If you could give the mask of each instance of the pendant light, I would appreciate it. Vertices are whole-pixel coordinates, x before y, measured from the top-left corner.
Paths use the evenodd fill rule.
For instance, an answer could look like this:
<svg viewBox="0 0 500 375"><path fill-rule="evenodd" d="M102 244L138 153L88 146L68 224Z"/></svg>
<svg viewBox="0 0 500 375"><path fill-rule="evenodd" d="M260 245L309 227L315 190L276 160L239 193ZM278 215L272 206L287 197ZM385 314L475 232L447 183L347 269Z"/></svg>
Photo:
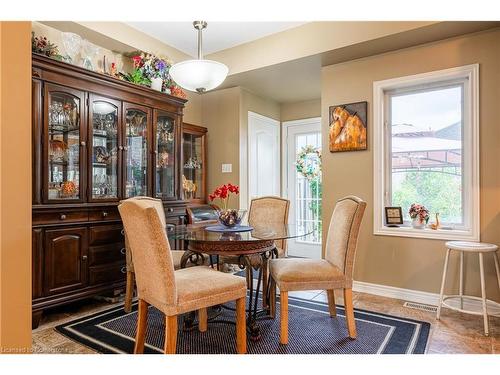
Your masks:
<svg viewBox="0 0 500 375"><path fill-rule="evenodd" d="M206 21L193 21L194 28L198 30L198 58L177 63L172 66L169 71L171 77L178 85L187 90L202 93L213 89L220 85L226 78L229 70L227 66L221 63L215 61L203 59L202 46L202 30L207 27Z"/></svg>

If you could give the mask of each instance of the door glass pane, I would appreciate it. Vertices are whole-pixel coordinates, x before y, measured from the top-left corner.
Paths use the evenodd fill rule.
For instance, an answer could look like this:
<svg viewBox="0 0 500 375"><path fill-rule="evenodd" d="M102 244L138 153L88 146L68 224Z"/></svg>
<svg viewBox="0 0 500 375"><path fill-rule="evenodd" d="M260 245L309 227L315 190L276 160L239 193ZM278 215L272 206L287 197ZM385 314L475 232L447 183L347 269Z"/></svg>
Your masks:
<svg viewBox="0 0 500 375"><path fill-rule="evenodd" d="M156 133L156 196L160 198L170 198L175 196L174 187L175 174L174 163L175 156L174 138L174 120L166 114L160 111L159 111L157 116Z"/></svg>
<svg viewBox="0 0 500 375"><path fill-rule="evenodd" d="M53 200L62 199L67 200L80 199L80 100L72 95L61 92L51 92L49 96L48 119L48 140L49 144L48 161L48 199Z"/></svg>
<svg viewBox="0 0 500 375"><path fill-rule="evenodd" d="M134 109L129 109L126 113L126 144L125 148L126 174L125 196L128 197L143 195L147 195L147 114L142 111Z"/></svg>
<svg viewBox="0 0 500 375"><path fill-rule="evenodd" d="M428 209L432 220L438 213L441 222L458 227L464 225L463 200L463 171L462 167L463 147L463 85L448 86L390 94L390 106L391 132L390 136L391 148L391 192L389 205L401 206L405 221L411 221L408 211L413 203L422 204Z"/></svg>
<svg viewBox="0 0 500 375"><path fill-rule="evenodd" d="M92 104L92 148L93 152L92 161L92 196L94 199L111 198L117 198L118 174L118 161L117 157L118 139L118 110L116 106L104 101L94 101Z"/></svg>
<svg viewBox="0 0 500 375"><path fill-rule="evenodd" d="M187 133L183 133L183 138L183 163L183 185L184 195L186 199L197 199L202 198L203 191L202 190L202 140L202 136Z"/></svg>
<svg viewBox="0 0 500 375"><path fill-rule="evenodd" d="M322 228L322 217L321 208L322 200L321 165L321 160L318 155L321 151L321 137L320 133L297 134L296 137L296 179L295 202L296 212L295 217L298 233L307 233L312 231L311 235L297 239L297 242L305 242L317 244L321 244Z"/></svg>

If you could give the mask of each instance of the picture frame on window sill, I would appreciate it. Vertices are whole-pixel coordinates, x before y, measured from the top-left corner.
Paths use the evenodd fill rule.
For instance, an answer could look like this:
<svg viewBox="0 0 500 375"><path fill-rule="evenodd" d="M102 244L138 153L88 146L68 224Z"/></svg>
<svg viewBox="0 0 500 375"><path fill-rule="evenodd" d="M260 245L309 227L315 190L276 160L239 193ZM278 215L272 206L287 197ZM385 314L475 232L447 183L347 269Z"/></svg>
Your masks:
<svg viewBox="0 0 500 375"><path fill-rule="evenodd" d="M391 227L398 227L403 224L402 208L400 207L385 207L385 214L386 226Z"/></svg>

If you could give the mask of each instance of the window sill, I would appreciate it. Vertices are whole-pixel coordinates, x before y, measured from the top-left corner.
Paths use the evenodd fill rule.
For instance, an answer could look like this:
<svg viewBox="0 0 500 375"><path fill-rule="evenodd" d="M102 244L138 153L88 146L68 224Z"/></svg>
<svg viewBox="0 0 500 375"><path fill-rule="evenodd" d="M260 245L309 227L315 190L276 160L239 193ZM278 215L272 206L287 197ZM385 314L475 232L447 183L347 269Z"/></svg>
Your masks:
<svg viewBox="0 0 500 375"><path fill-rule="evenodd" d="M390 227L384 226L374 230L374 235L403 237L420 238L428 239L447 240L456 240L479 241L479 234L475 235L472 231L466 231L454 229L449 230L445 229L440 229L434 230L429 228L417 229L408 226L394 227Z"/></svg>

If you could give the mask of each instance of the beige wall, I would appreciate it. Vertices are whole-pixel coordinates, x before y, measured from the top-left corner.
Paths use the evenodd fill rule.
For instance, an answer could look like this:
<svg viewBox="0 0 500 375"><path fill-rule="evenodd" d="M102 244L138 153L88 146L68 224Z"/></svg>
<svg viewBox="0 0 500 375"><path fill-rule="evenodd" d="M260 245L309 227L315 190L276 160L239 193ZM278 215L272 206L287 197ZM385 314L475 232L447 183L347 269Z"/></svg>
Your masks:
<svg viewBox="0 0 500 375"><path fill-rule="evenodd" d="M498 165L500 158L500 130L498 113L500 93L499 63L500 59L500 30L491 31L462 37L322 68L322 119L323 149L328 150L328 107L332 105L367 100L369 110L368 121L369 143L367 151L336 153L323 152L324 169L323 220L328 224L335 200L347 194L355 194L366 200L368 205L361 231L355 269L355 280L429 292L438 293L445 251L444 241L380 236L373 236L373 116L372 97L373 81L381 80L475 63L480 63L480 137L481 241L500 244L500 176ZM476 256L466 256L466 292L479 295L479 268ZM494 263L488 255L486 267L487 279L487 293L490 299L500 300L500 295L494 274ZM457 288L456 256L450 266L450 283Z"/></svg>
<svg viewBox="0 0 500 375"><path fill-rule="evenodd" d="M321 117L321 99L315 99L311 100L298 102L284 103L281 105L280 118L281 122L297 120L317 117Z"/></svg>
<svg viewBox="0 0 500 375"><path fill-rule="evenodd" d="M0 352L28 352L31 347L31 77L30 22L0 22L0 205L1 209L0 218Z"/></svg>
<svg viewBox="0 0 500 375"><path fill-rule="evenodd" d="M239 184L239 130L241 89L237 87L211 92L204 94L202 102L203 126L208 127L207 143L208 141L208 153L207 190L209 194L214 190L216 186L227 183ZM232 164L232 173L221 173L221 166L223 163L228 164ZM235 206L237 203L234 199L231 206Z"/></svg>

